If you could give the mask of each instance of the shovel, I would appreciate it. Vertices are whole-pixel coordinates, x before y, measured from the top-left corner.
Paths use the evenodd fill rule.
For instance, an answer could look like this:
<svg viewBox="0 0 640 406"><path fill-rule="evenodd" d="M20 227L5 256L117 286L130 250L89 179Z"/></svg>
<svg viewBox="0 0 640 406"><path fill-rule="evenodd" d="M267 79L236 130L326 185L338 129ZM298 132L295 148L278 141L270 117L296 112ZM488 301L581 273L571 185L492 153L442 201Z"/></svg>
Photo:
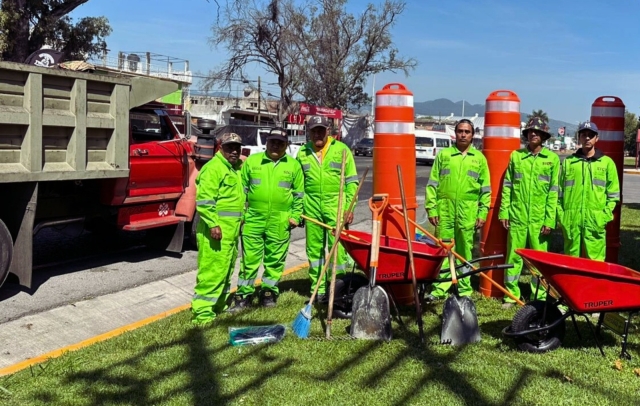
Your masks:
<svg viewBox="0 0 640 406"><path fill-rule="evenodd" d="M456 346L477 342L481 340L475 304L469 297L459 297L456 271L455 266L455 259L452 251L449 251L449 263L452 279L452 295L445 300L443 311L443 323L441 335L441 343Z"/></svg>
<svg viewBox="0 0 640 406"><path fill-rule="evenodd" d="M350 334L353 338L390 341L392 336L389 300L386 292L379 286L375 286L379 255L382 213L388 204L388 194L375 194L369 201L369 206L373 214L372 237L370 260L369 285L358 289L354 295L352 309L352 322L350 330Z"/></svg>
<svg viewBox="0 0 640 406"><path fill-rule="evenodd" d="M419 330L419 336L421 343L425 343L422 315L422 311L418 292L414 258L412 246L412 237L410 233L409 220L407 212L407 206L402 173L401 166L397 165L398 180L400 189L403 212L405 227L405 235L407 239L407 245L411 271L415 305L416 307L416 320Z"/></svg>

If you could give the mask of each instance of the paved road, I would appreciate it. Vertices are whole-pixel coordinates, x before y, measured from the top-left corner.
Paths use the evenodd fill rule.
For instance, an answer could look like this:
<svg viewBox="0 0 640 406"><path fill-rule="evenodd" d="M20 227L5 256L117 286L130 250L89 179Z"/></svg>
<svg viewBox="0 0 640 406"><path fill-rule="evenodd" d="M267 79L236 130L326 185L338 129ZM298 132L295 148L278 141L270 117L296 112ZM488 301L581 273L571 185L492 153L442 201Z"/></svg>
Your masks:
<svg viewBox="0 0 640 406"><path fill-rule="evenodd" d="M180 255L166 255L161 252L150 250L142 246L142 234L122 234L118 238L106 243L93 235L71 226L64 228L43 230L37 237L35 243L35 262L39 267L35 273L33 290L27 291L12 283L7 283L0 291L1 310L0 324L13 319L82 300L126 289L196 269L196 251L186 250ZM366 225L371 213L365 203L372 193L372 169L360 193L360 202L356 209L354 227ZM626 203L640 203L640 175L625 175L624 199ZM430 169L427 165L418 165L417 170L417 196L419 207L423 206L424 192ZM367 167L372 165L372 158L356 157L357 170L361 175ZM299 241L304 238L304 230L298 229L293 232L293 241ZM426 215L423 210L418 209L417 216L419 221L425 219ZM52 262L53 266L41 266ZM128 251L121 250L130 246Z"/></svg>

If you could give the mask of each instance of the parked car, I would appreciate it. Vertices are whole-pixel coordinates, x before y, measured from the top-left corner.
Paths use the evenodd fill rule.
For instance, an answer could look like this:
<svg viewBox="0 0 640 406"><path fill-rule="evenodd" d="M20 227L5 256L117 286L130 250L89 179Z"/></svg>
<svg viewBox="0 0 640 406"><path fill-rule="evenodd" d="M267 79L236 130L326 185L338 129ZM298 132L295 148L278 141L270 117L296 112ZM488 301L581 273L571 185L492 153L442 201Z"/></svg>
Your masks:
<svg viewBox="0 0 640 406"><path fill-rule="evenodd" d="M359 156L359 155L366 156L373 156L373 139L369 138L363 138L355 145L354 150L354 155Z"/></svg>

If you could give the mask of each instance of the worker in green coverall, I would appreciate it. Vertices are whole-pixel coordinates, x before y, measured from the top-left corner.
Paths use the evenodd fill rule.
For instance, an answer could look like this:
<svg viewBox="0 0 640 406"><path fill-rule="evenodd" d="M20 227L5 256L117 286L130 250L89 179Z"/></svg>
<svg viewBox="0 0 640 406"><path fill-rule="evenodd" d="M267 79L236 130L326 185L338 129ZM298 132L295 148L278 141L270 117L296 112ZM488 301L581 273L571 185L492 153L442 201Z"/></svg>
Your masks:
<svg viewBox="0 0 640 406"><path fill-rule="evenodd" d="M296 227L301 221L304 191L304 179L299 162L286 153L288 138L284 128L271 129L266 139L266 152L249 155L244 163L241 171L242 181L247 198L248 205L241 238L244 252L238 279L238 289L234 298L234 302L229 311L234 312L250 307L252 294L256 291L254 285L260 266L264 262L264 272L261 279L260 304L266 307L275 307L279 293L278 285L284 269L290 242L291 229Z"/></svg>
<svg viewBox="0 0 640 406"><path fill-rule="evenodd" d="M192 322L197 325L203 325L212 322L219 313L225 310L227 297L238 251L238 239L245 203L245 196L240 175L240 165L241 137L234 133L225 133L220 138L221 148L210 161L203 166L196 180L196 208L200 218L197 228L198 258L198 270L195 291L192 301Z"/></svg>
<svg viewBox="0 0 640 406"><path fill-rule="evenodd" d="M578 135L579 141L582 146L578 151L564 160L560 174L560 193L558 209L558 219L564 235L564 253L568 255L585 257L593 260L604 261L606 256L606 225L614 219L613 212L616 205L620 200L620 188L618 176L615 164L612 159L605 155L595 147L598 140L598 129L595 123L585 122L578 127Z"/></svg>
<svg viewBox="0 0 640 406"><path fill-rule="evenodd" d="M343 205L343 210L346 211L351 201L357 198L356 193L359 183L354 159L347 145L329 136L329 120L322 116L310 116L307 125L310 135L310 141L301 148L297 156L304 174L304 214L314 219L335 227L337 213L343 151L346 151L345 178ZM335 241L333 234L320 226L307 222L305 226L306 232L306 252L309 263L309 273L312 293L318 281L320 273L325 261L325 249L330 250ZM336 266L338 276L345 273L350 258L341 244L338 248L338 258ZM326 302L326 282L329 276L328 272L318 288L318 302ZM346 220L347 224L351 223L353 219L352 212Z"/></svg>
<svg viewBox="0 0 640 406"><path fill-rule="evenodd" d="M522 297L518 282L523 266L523 260L514 250L528 247L535 250L548 251L551 230L555 228L558 197L558 181L560 162L558 155L541 145L551 136L546 122L538 117L531 117L521 134L529 141L527 147L512 152L507 170L504 177L499 214L499 219L504 228L508 230L506 264L513 264L513 268L507 269L504 275L504 287L517 298ZM546 293L542 287L537 288L537 277L531 279L532 299L544 300ZM505 295L502 307L506 309L513 307L516 301Z"/></svg>
<svg viewBox="0 0 640 406"><path fill-rule="evenodd" d="M472 145L474 130L473 124L470 120L462 119L455 126L456 143L452 146L439 151L432 167L426 190L425 206L430 223L436 227L436 236L441 239L455 239L455 251L466 259L471 259L475 232L485 224L491 199L490 177L487 161L483 154ZM426 299L429 302L444 298L452 282L433 283L433 289ZM463 278L458 281L460 296L468 296L473 293L469 278ZM448 260L444 261L440 278L450 277Z"/></svg>

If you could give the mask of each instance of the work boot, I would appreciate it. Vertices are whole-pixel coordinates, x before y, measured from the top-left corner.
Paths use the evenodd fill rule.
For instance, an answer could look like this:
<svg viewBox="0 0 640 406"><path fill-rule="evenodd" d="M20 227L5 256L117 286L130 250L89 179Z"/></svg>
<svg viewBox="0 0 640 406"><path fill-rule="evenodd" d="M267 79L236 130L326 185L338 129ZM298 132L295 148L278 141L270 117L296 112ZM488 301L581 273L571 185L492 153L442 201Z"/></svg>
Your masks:
<svg viewBox="0 0 640 406"><path fill-rule="evenodd" d="M226 311L230 313L236 313L249 308L251 303L250 300L250 296L248 296L244 297L239 295L235 295L233 299L233 303L231 305Z"/></svg>
<svg viewBox="0 0 640 406"><path fill-rule="evenodd" d="M277 298L276 294L273 291L269 290L262 290L260 293L260 305L264 307L274 307L276 306Z"/></svg>

